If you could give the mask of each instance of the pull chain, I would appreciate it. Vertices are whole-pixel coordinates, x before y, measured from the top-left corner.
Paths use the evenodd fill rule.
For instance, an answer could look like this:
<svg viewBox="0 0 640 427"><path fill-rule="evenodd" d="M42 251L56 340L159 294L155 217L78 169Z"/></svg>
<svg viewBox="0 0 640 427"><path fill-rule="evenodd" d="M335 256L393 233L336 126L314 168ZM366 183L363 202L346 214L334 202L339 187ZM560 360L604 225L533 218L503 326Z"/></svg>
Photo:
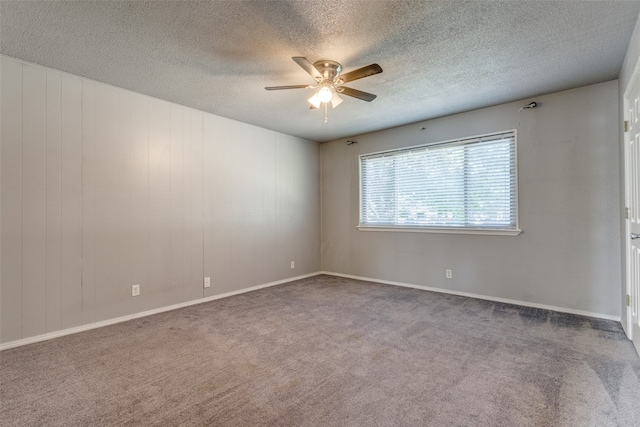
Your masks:
<svg viewBox="0 0 640 427"><path fill-rule="evenodd" d="M324 103L325 111L324 123L326 124L328 121L328 103Z"/></svg>

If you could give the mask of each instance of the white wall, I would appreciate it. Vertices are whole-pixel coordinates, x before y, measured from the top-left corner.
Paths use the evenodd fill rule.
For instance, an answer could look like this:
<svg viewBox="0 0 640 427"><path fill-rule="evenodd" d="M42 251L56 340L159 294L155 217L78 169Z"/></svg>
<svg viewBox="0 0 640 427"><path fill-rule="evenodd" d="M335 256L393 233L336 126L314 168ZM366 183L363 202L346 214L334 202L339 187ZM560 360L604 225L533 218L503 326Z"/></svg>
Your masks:
<svg viewBox="0 0 640 427"><path fill-rule="evenodd" d="M0 56L0 179L0 342L4 343L100 321L319 271L319 149L317 144L180 106L100 83ZM141 284L141 296L131 297L131 284ZM203 276L212 276L212 287L203 290ZM296 261L296 270L290 270L290 260Z"/></svg>
<svg viewBox="0 0 640 427"><path fill-rule="evenodd" d="M590 86L350 138L359 142L348 146L343 139L321 145L322 221L322 267L325 271L532 303L615 317L620 316L620 253L618 111L618 91L617 80ZM358 154L470 136L517 128L518 144L520 226L524 232L517 237L358 231ZM519 107L533 100L539 102L540 108L518 112ZM453 279L445 279L445 269L453 269Z"/></svg>

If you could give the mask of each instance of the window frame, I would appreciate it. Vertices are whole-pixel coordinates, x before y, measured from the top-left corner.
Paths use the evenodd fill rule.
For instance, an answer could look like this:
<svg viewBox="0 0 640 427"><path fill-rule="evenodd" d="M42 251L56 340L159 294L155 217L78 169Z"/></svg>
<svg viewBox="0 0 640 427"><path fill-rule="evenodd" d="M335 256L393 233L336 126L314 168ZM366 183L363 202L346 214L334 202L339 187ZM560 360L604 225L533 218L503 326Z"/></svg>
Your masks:
<svg viewBox="0 0 640 427"><path fill-rule="evenodd" d="M513 129L466 137L428 143L362 154L358 156L359 190L358 200L359 208L359 215L357 229L361 231L383 231L451 234L491 235L516 236L522 233L519 220L519 182L518 159L518 146L517 129ZM362 223L363 205L362 161L364 157L369 157L424 148L440 146L452 146L470 144L474 139L478 142L492 138L498 137L507 134L513 134L514 154L514 174L515 222L515 227L478 227L462 226L452 227L431 225L427 226L383 225L367 225Z"/></svg>

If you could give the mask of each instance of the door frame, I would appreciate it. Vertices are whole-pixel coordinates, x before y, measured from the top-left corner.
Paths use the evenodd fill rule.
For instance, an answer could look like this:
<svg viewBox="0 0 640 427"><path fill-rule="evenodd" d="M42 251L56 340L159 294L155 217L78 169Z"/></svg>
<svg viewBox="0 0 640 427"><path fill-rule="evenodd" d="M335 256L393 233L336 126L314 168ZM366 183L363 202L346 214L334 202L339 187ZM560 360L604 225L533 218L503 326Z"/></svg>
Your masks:
<svg viewBox="0 0 640 427"><path fill-rule="evenodd" d="M631 241L629 237L630 229L630 219L626 218L625 209L630 206L631 200L629 181L630 168L629 167L630 161L629 144L630 132L623 130L622 143L623 141L622 160L622 180L624 191L624 203L622 215L624 224L623 229L623 237L624 241L623 248L624 251L623 258L625 262L625 295L623 300L626 300L626 295L632 295L631 282L630 278L631 274ZM640 55L636 61L634 70L625 88L623 98L623 121L629 121L629 99L630 93L637 80L640 79ZM633 341L633 328L632 309L631 305L624 303L627 312L621 316L621 323L628 338ZM636 298L640 298L640 296L635 296Z"/></svg>

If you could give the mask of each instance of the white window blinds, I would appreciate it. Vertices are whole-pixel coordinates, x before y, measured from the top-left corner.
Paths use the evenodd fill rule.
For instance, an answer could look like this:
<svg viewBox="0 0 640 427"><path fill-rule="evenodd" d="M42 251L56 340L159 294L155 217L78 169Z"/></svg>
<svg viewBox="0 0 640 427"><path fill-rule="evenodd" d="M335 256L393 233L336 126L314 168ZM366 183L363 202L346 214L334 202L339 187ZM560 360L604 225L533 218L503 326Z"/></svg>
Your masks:
<svg viewBox="0 0 640 427"><path fill-rule="evenodd" d="M360 156L360 226L496 229L513 230L517 228L517 207L516 142L515 131L474 138Z"/></svg>

